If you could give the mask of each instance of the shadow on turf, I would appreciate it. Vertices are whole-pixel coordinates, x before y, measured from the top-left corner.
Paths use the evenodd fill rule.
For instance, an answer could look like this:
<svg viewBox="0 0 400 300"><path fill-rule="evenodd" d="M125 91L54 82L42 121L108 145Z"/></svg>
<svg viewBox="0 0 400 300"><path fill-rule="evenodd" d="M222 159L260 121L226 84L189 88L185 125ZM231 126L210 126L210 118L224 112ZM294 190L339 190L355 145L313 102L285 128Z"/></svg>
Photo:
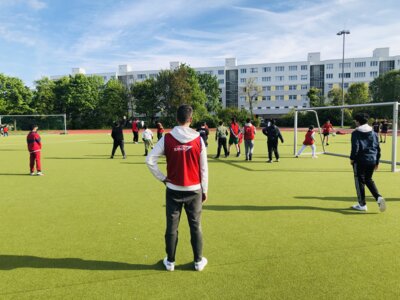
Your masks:
<svg viewBox="0 0 400 300"><path fill-rule="evenodd" d="M319 196L296 196L293 198L304 200L317 200L336 201L355 202L356 202L356 198L354 197L349 197L331 196L327 197ZM386 198L385 196L385 200L390 202L395 201L400 201L400 198ZM369 197L371 201L376 201L371 197Z"/></svg>
<svg viewBox="0 0 400 300"><path fill-rule="evenodd" d="M0 176L30 176L30 174L28 173L0 173Z"/></svg>
<svg viewBox="0 0 400 300"><path fill-rule="evenodd" d="M10 270L20 268L32 268L67 269L90 270L120 271L129 270L165 270L161 260L153 265L138 264L132 264L120 262L107 261L87 260L76 258L47 258L34 256L12 255L0 255L0 270ZM186 268L186 264L179 268ZM193 269L193 264L191 264L191 265Z"/></svg>
<svg viewBox="0 0 400 300"><path fill-rule="evenodd" d="M376 213L367 213L357 212L349 208L326 208L322 207L302 206L265 206L243 205L239 205L235 206L231 205L206 205L202 207L204 210L221 211L281 211L285 211L292 210L296 211L300 210L321 211L338 213L346 215L365 215L378 214Z"/></svg>

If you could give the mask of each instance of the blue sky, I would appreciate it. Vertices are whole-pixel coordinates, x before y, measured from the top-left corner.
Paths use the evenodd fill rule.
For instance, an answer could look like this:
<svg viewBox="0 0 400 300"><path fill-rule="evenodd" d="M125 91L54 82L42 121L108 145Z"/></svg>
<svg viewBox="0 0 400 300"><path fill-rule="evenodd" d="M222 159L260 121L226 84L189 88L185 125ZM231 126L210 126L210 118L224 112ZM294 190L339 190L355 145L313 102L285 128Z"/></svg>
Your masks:
<svg viewBox="0 0 400 300"><path fill-rule="evenodd" d="M373 48L390 47L390 55L400 55L400 6L397 0L328 0L324 1L294 0L157 0L115 0L0 0L0 73L21 78L27 86L32 86L33 81L44 76L68 74L73 67L84 67L88 73L116 71L119 64L130 64L134 70L167 69L170 61L184 62L194 67L223 65L225 57L236 57L239 64L306 60L307 52L321 52L322 59L341 58L342 39L335 34L342 29L349 29L351 33L346 40L346 56L351 57L371 56Z"/></svg>

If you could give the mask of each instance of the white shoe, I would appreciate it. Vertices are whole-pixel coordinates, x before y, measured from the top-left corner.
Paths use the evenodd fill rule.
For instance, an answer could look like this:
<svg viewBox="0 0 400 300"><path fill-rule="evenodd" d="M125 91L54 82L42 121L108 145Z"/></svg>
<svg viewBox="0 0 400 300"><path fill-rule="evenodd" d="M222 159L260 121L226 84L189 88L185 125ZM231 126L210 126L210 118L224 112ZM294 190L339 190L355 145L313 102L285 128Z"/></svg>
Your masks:
<svg viewBox="0 0 400 300"><path fill-rule="evenodd" d="M364 206L359 205L361 204L358 204L354 205L350 208L360 211L367 211L367 207L366 205Z"/></svg>
<svg viewBox="0 0 400 300"><path fill-rule="evenodd" d="M196 271L202 271L205 267L207 265L208 261L204 256L200 262L195 262L194 265Z"/></svg>
<svg viewBox="0 0 400 300"><path fill-rule="evenodd" d="M277 159L276 158L275 162L279 162L281 160Z"/></svg>
<svg viewBox="0 0 400 300"><path fill-rule="evenodd" d="M272 160L268 160L267 163L272 163Z"/></svg>
<svg viewBox="0 0 400 300"><path fill-rule="evenodd" d="M36 174L32 172L31 171L30 176L34 176Z"/></svg>
<svg viewBox="0 0 400 300"><path fill-rule="evenodd" d="M42 176L45 175L41 172L37 172L37 176Z"/></svg>
<svg viewBox="0 0 400 300"><path fill-rule="evenodd" d="M174 271L175 263L173 262L169 262L166 256L163 261L163 263L167 271Z"/></svg>
<svg viewBox="0 0 400 300"><path fill-rule="evenodd" d="M380 212L384 212L386 209L386 205L385 200L384 198L380 196L381 197L378 197L377 201L379 208Z"/></svg>

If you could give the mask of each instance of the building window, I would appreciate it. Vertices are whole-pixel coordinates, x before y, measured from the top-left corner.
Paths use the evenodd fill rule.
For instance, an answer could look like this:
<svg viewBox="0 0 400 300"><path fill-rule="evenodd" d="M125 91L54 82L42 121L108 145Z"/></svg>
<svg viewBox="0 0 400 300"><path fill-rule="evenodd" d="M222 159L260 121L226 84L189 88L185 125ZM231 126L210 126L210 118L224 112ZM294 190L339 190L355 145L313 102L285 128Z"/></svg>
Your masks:
<svg viewBox="0 0 400 300"><path fill-rule="evenodd" d="M351 63L350 62L348 63L344 63L344 69L345 68L350 68L351 67ZM339 68L343 68L342 67L343 64L341 63L339 63Z"/></svg>
<svg viewBox="0 0 400 300"><path fill-rule="evenodd" d="M297 66L295 65L291 66L289 66L289 71L297 71Z"/></svg>
<svg viewBox="0 0 400 300"><path fill-rule="evenodd" d="M332 89L333 88L333 84L331 83L328 84L328 89Z"/></svg>
<svg viewBox="0 0 400 300"><path fill-rule="evenodd" d="M297 88L297 86L295 85L289 85L289 90L296 90Z"/></svg>
<svg viewBox="0 0 400 300"><path fill-rule="evenodd" d="M301 80L308 80L308 75L301 75Z"/></svg>
<svg viewBox="0 0 400 300"><path fill-rule="evenodd" d="M269 101L271 101L271 96L266 96L266 100Z"/></svg>
<svg viewBox="0 0 400 300"><path fill-rule="evenodd" d="M224 79L219 79L218 82L220 84L224 84Z"/></svg>
<svg viewBox="0 0 400 300"><path fill-rule="evenodd" d="M371 71L370 73L370 77L376 78L377 76L378 78L378 72L376 71Z"/></svg>
<svg viewBox="0 0 400 300"><path fill-rule="evenodd" d="M366 62L365 61L363 62L355 62L355 67L359 68L360 67L366 67Z"/></svg>
<svg viewBox="0 0 400 300"><path fill-rule="evenodd" d="M276 66L275 68L275 72L283 72L284 70L284 66Z"/></svg>
<svg viewBox="0 0 400 300"><path fill-rule="evenodd" d="M333 64L326 64L326 69L333 69Z"/></svg>
<svg viewBox="0 0 400 300"><path fill-rule="evenodd" d="M271 72L271 67L264 67L262 68L263 72Z"/></svg>
<svg viewBox="0 0 400 300"><path fill-rule="evenodd" d="M289 76L289 80L292 81L296 81L297 79L297 75L291 75L293 76Z"/></svg>
<svg viewBox="0 0 400 300"><path fill-rule="evenodd" d="M204 71L204 73L209 75L213 75L213 71L211 70L207 71Z"/></svg>
<svg viewBox="0 0 400 300"><path fill-rule="evenodd" d="M378 66L378 61L370 61L370 65L371 67L376 66Z"/></svg>
<svg viewBox="0 0 400 300"><path fill-rule="evenodd" d="M364 78L366 74L365 72L355 72L354 74L355 78Z"/></svg>
<svg viewBox="0 0 400 300"><path fill-rule="evenodd" d="M246 101L246 97L245 96L241 96L240 98L240 102L245 102Z"/></svg>
<svg viewBox="0 0 400 300"><path fill-rule="evenodd" d="M218 75L224 75L224 70L218 70Z"/></svg>
<svg viewBox="0 0 400 300"><path fill-rule="evenodd" d="M307 90L308 89L308 85L301 85L301 90Z"/></svg>
<svg viewBox="0 0 400 300"><path fill-rule="evenodd" d="M308 66L306 65L301 65L301 70L308 70Z"/></svg>
<svg viewBox="0 0 400 300"><path fill-rule="evenodd" d="M283 85L280 85L276 86L276 88L277 92L279 90L284 90L284 86Z"/></svg>
<svg viewBox="0 0 400 300"><path fill-rule="evenodd" d="M246 78L240 78L240 82L242 83L246 83Z"/></svg>
<svg viewBox="0 0 400 300"><path fill-rule="evenodd" d="M158 74L154 73L148 75L150 76L148 77L152 78L156 78Z"/></svg>
<svg viewBox="0 0 400 300"><path fill-rule="evenodd" d="M284 76L275 76L275 80L278 81L284 81Z"/></svg>
<svg viewBox="0 0 400 300"><path fill-rule="evenodd" d="M349 83L344 83L344 88L348 88L349 87Z"/></svg>
<svg viewBox="0 0 400 300"><path fill-rule="evenodd" d="M262 96L262 101L266 101L267 99L267 97L266 96Z"/></svg>
<svg viewBox="0 0 400 300"><path fill-rule="evenodd" d="M326 75L326 79L333 79L333 74L331 73L327 73Z"/></svg>
<svg viewBox="0 0 400 300"><path fill-rule="evenodd" d="M240 68L240 73L243 74L247 73L247 69L243 68L241 70Z"/></svg>
<svg viewBox="0 0 400 300"><path fill-rule="evenodd" d="M276 98L276 100L284 100L284 96L282 95L277 95Z"/></svg>
<svg viewBox="0 0 400 300"><path fill-rule="evenodd" d="M146 74L138 74L137 77L139 79L146 79L147 78Z"/></svg>
<svg viewBox="0 0 400 300"><path fill-rule="evenodd" d="M343 73L345 79L346 78L351 78L351 73ZM342 73L339 73L339 78L342 78Z"/></svg>
<svg viewBox="0 0 400 300"><path fill-rule="evenodd" d="M271 77L262 77L262 81L265 82L270 82L271 81Z"/></svg>
<svg viewBox="0 0 400 300"><path fill-rule="evenodd" d="M250 73L258 73L258 68L250 68Z"/></svg>
<svg viewBox="0 0 400 300"><path fill-rule="evenodd" d="M289 95L289 100L297 100L297 95Z"/></svg>
<svg viewBox="0 0 400 300"><path fill-rule="evenodd" d="M308 100L307 95L301 95L301 100L306 101Z"/></svg>

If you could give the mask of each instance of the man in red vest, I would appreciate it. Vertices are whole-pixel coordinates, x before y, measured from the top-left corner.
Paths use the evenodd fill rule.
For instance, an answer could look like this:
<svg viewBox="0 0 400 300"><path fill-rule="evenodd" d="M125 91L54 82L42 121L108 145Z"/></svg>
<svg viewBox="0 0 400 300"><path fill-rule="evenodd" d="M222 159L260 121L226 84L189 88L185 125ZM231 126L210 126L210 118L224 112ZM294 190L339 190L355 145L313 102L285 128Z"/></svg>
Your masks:
<svg viewBox="0 0 400 300"><path fill-rule="evenodd" d="M36 162L36 168L38 177L44 175L41 171L41 150L42 146L41 139L40 135L37 133L38 127L37 125L31 125L30 128L31 130L27 136L27 142L28 150L30 154L30 175L33 176L34 174L34 170L35 164Z"/></svg>
<svg viewBox="0 0 400 300"><path fill-rule="evenodd" d="M243 128L243 134L245 146L245 151L246 161L251 161L254 147L254 140L256 132L255 126L250 122L250 118L246 118L246 123Z"/></svg>
<svg viewBox="0 0 400 300"><path fill-rule="evenodd" d="M139 129L138 123L139 123L138 119L134 119L132 122L132 127L133 139L133 143L136 144L138 143Z"/></svg>
<svg viewBox="0 0 400 300"><path fill-rule="evenodd" d="M183 207L185 209L189 223L191 237L191 241L194 257L194 269L201 272L207 264L207 259L202 256L202 238L201 221L202 203L207 200L208 180L208 170L206 146L198 133L189 127L192 121L192 117L193 111L191 106L187 105L182 105L178 108L177 115L177 121L179 125L173 128L171 132L164 135L156 145L147 157L146 162L152 174L166 185L166 209L167 225L165 238L167 257L164 258L163 263L167 271L174 271L175 265L175 256L178 239L178 227L181 213ZM167 167L167 177L160 171L157 164L158 158L163 155L166 155Z"/></svg>

